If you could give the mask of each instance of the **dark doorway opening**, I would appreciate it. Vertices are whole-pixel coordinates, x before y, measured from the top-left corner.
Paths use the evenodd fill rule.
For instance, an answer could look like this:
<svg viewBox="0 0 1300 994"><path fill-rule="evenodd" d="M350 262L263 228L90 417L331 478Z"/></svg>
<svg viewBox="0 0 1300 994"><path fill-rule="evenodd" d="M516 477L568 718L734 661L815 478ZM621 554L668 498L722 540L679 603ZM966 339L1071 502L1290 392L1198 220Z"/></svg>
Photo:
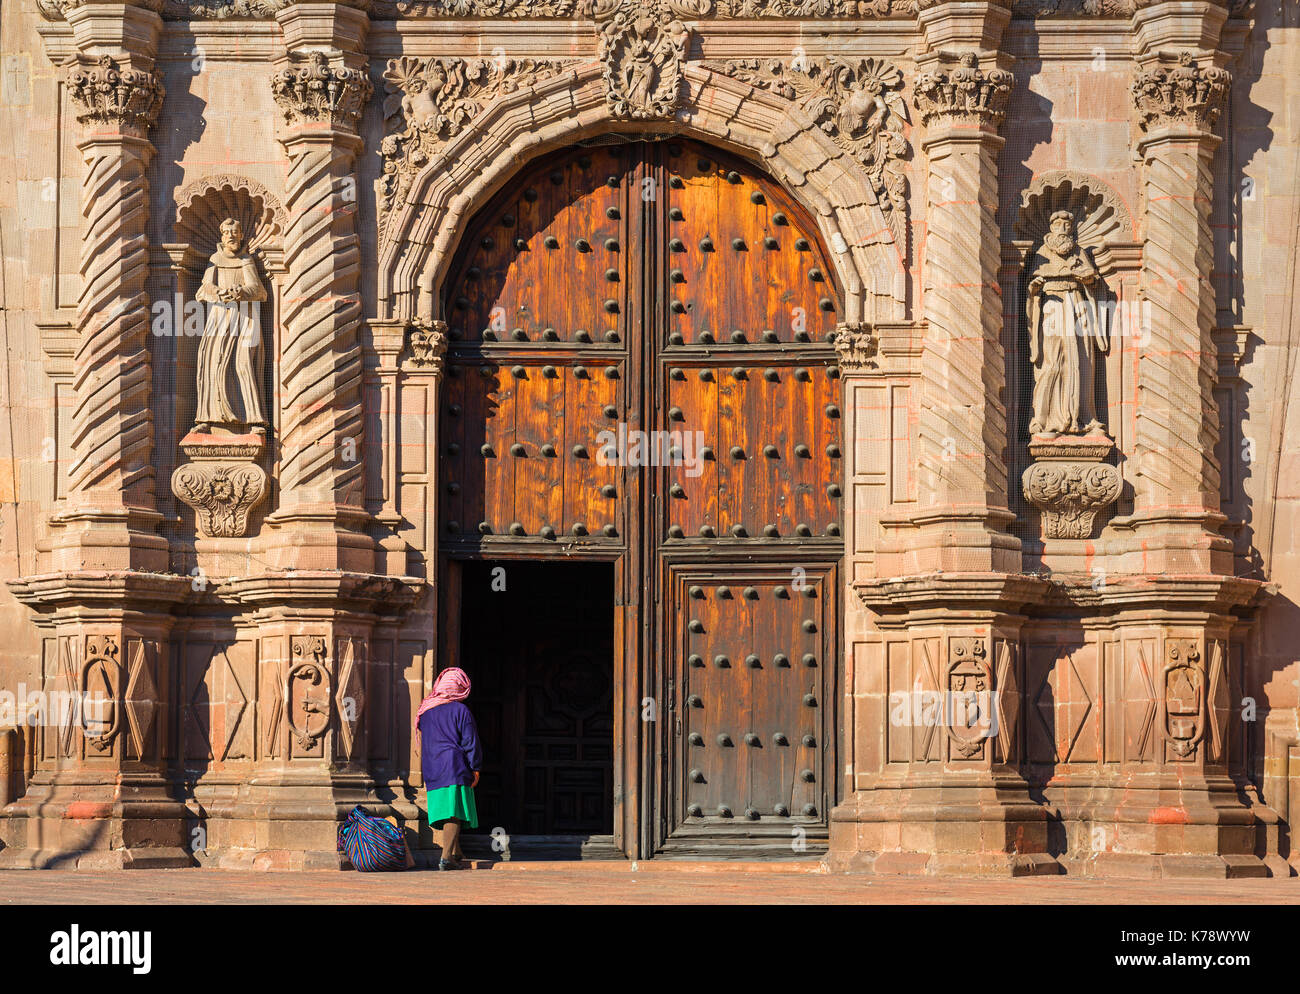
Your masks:
<svg viewBox="0 0 1300 994"><path fill-rule="evenodd" d="M479 815L478 845L501 857L508 837L508 858L598 856L613 849L614 682L614 570L612 565L506 561L464 563L461 578L460 664L474 681L470 702L484 746L484 766L476 797Z"/></svg>

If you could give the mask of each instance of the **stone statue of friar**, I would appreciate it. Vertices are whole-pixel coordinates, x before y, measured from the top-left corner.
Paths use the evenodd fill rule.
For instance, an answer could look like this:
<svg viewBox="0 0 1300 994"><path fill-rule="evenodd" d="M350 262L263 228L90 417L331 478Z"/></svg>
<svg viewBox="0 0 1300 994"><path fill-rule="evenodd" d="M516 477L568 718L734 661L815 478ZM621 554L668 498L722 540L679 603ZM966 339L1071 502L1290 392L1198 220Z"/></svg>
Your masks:
<svg viewBox="0 0 1300 994"><path fill-rule="evenodd" d="M1094 289L1100 283L1100 272L1076 240L1074 216L1066 210L1051 214L1050 229L1031 261L1027 306L1030 357L1035 369L1030 433L1035 435L1086 434L1104 429L1095 412L1096 356L1109 348L1106 325L1100 321Z"/></svg>
<svg viewBox="0 0 1300 994"><path fill-rule="evenodd" d="M260 303L267 299L267 292L258 275L253 257L242 250L243 233L240 221L227 217L220 226L221 244L212 256L196 297L206 304L206 319L197 359L197 396L195 432L210 433L213 425L241 431L265 432L266 421L261 400L262 345Z"/></svg>

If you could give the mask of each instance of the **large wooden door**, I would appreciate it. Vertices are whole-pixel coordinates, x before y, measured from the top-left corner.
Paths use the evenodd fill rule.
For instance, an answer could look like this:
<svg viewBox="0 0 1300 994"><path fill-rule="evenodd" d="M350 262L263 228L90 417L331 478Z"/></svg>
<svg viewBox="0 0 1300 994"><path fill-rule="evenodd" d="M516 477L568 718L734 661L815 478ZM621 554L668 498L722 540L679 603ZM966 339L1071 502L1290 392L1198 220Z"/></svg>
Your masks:
<svg viewBox="0 0 1300 994"><path fill-rule="evenodd" d="M615 837L636 854L742 851L788 854L816 850L835 796L835 674L838 644L841 475L839 388L831 344L840 298L812 220L779 187L748 164L691 141L621 141L562 152L530 166L470 226L447 284L445 307L452 339L443 411L445 489L440 504L441 549L450 558L600 559L615 564Z"/></svg>

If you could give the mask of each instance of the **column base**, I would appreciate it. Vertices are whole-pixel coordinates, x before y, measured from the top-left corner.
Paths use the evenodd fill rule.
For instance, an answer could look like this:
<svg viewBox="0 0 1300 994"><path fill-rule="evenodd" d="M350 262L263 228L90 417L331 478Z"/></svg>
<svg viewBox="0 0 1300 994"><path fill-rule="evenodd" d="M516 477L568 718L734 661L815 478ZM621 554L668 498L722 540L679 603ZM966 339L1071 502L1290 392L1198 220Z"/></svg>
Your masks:
<svg viewBox="0 0 1300 994"><path fill-rule="evenodd" d="M1028 798L1023 781L994 777L975 784L882 788L866 791L831 812L830 851L824 862L829 869L875 873L998 877L1059 874L1063 869L1049 850L1049 824L1046 809Z"/></svg>
<svg viewBox="0 0 1300 994"><path fill-rule="evenodd" d="M25 797L0 812L0 837L5 847L0 852L0 869L74 869L87 870L172 868L193 866L196 862L188 850L184 806L168 794L166 782L154 777L136 779L124 773L116 784L93 783L83 777L42 780L39 773Z"/></svg>

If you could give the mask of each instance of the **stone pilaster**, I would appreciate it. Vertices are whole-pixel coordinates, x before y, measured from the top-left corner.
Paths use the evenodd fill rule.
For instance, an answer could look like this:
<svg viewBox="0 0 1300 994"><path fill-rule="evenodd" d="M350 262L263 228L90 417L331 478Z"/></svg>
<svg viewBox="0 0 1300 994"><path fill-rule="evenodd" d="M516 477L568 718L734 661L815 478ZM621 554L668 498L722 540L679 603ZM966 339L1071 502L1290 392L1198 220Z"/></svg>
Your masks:
<svg viewBox="0 0 1300 994"><path fill-rule="evenodd" d="M279 568L370 570L374 567L373 541L363 532L368 522L363 465L363 363L358 337L360 321L360 247L356 224L356 156L362 145L357 126L372 89L363 46L369 23L366 13L342 4L304 3L288 5L276 14L286 37L287 59L270 83L282 115L280 139L287 158L286 201L289 224L285 240L281 370L280 506L269 520L277 532L272 541L272 563Z"/></svg>
<svg viewBox="0 0 1300 994"><path fill-rule="evenodd" d="M144 5L85 2L66 10L77 52L66 70L66 84L80 129L78 147L85 161L81 198L84 223L80 265L83 287L77 306L77 338L73 377L75 404L72 419L68 501L53 515L52 567L57 570L106 569L166 570L168 561L167 542L154 531L161 518L154 500L153 423L150 400L152 380L148 329L150 310L146 287L149 266L147 169L155 151L148 137L160 111L165 91L154 61L162 21L157 12Z"/></svg>
<svg viewBox="0 0 1300 994"><path fill-rule="evenodd" d="M1213 158L1219 139L1211 132L1230 87L1230 73L1216 65L1215 43L1226 12L1216 3L1165 3L1146 4L1135 16L1137 68L1132 86L1138 149L1142 157L1146 232L1143 248L1142 291L1150 316L1139 358L1137 412L1137 470L1132 523L1142 551L1129 556L1132 569L1148 572L1232 574L1232 542L1220 536L1220 471L1215 454L1219 431L1217 408L1213 393L1217 372L1216 349L1212 336L1217 309L1212 282L1214 244L1209 222L1213 196Z"/></svg>

